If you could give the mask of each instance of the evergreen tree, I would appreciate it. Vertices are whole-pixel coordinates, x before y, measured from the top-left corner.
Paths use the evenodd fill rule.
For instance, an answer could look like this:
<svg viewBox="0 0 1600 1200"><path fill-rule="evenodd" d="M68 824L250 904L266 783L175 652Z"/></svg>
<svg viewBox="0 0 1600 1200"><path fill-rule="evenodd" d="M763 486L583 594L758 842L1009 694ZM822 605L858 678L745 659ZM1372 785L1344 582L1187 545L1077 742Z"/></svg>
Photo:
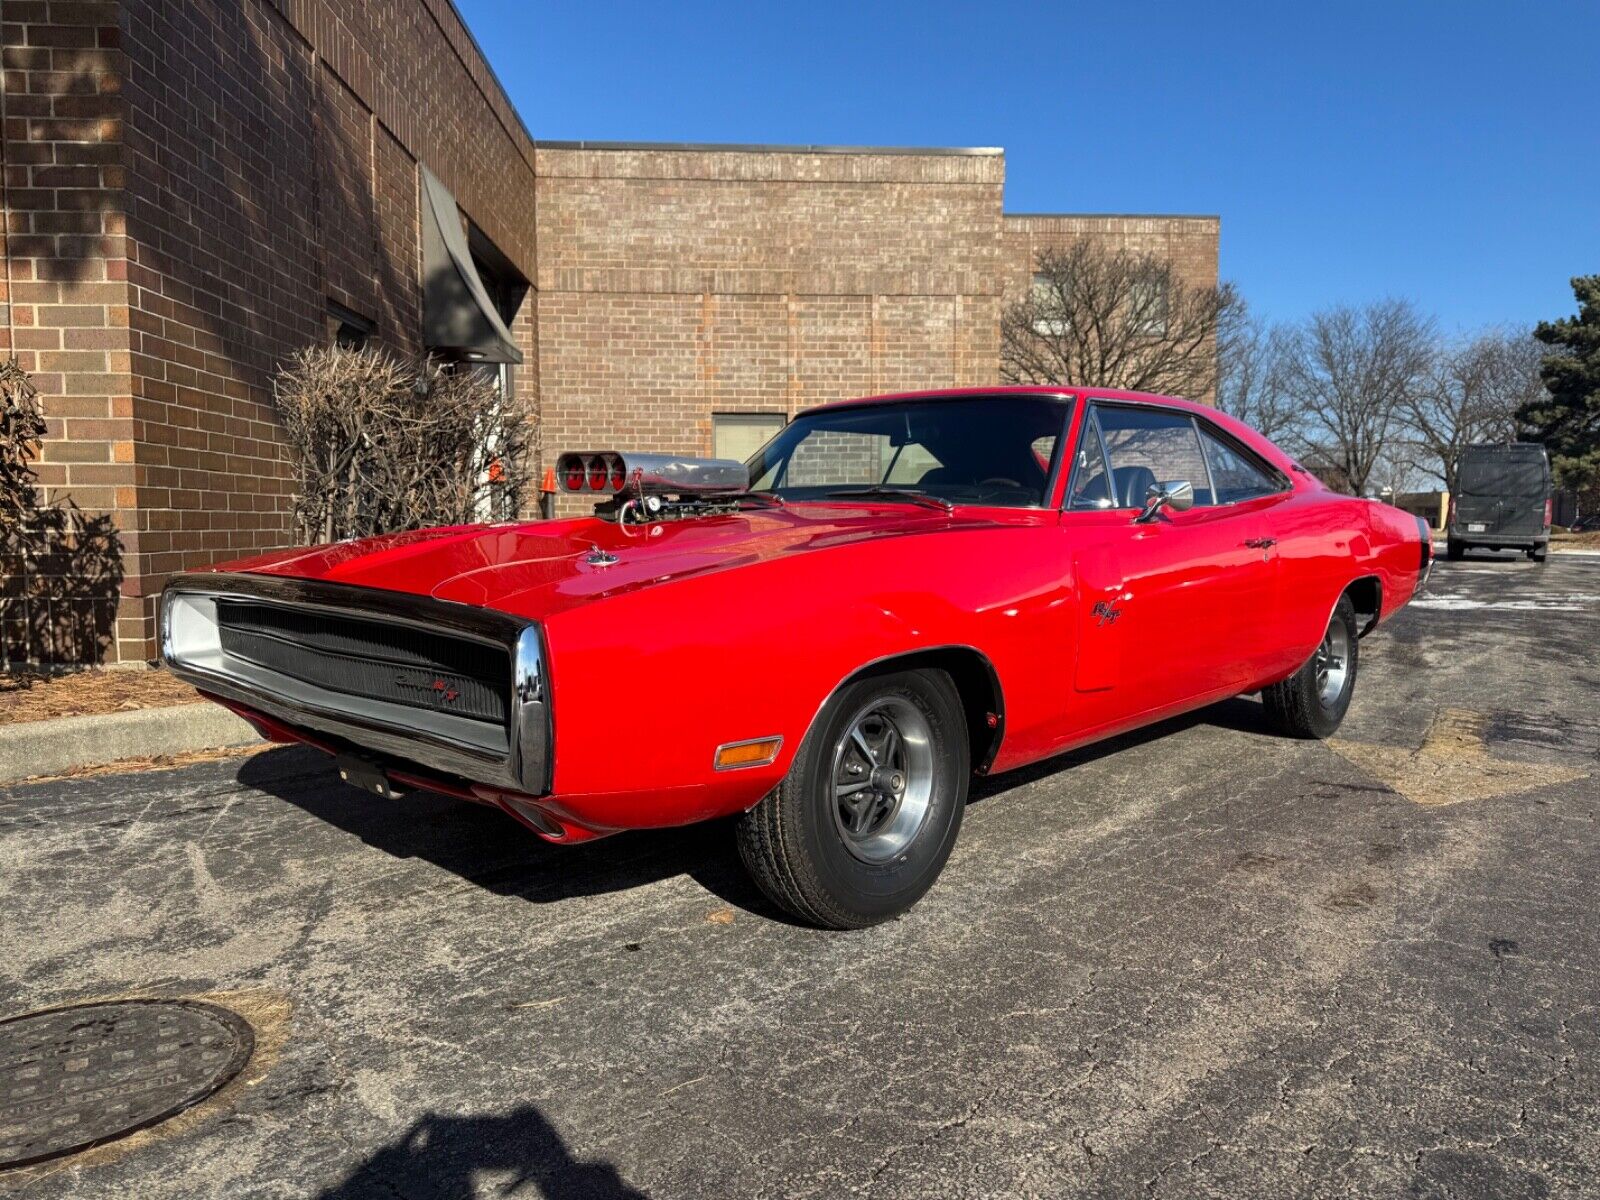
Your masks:
<svg viewBox="0 0 1600 1200"><path fill-rule="evenodd" d="M1581 493L1600 490L1600 274L1573 278L1571 283L1579 308L1576 316L1538 324L1533 336L1553 350L1544 357L1541 373L1548 394L1520 407L1516 416L1528 435L1547 446L1558 485Z"/></svg>

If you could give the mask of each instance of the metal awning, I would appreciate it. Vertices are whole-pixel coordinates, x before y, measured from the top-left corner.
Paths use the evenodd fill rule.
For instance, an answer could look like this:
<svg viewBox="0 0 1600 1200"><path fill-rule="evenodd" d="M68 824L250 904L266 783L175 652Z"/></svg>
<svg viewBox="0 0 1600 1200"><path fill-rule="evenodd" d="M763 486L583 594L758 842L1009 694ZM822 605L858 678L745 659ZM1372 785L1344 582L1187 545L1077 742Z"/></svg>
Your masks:
<svg viewBox="0 0 1600 1200"><path fill-rule="evenodd" d="M481 362L522 363L522 356L474 266L456 202L452 194L426 166L419 166L422 182L423 270L423 336L426 347L456 351Z"/></svg>

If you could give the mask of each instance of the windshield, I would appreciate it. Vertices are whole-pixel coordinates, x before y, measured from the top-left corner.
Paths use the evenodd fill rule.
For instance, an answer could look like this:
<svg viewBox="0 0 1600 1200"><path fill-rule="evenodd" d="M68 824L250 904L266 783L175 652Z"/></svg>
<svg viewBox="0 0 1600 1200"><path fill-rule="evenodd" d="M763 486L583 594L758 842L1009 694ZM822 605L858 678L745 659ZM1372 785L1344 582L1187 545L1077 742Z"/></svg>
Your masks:
<svg viewBox="0 0 1600 1200"><path fill-rule="evenodd" d="M954 503L1018 507L1043 506L1069 404L1060 397L1011 395L887 403L802 414L748 461L752 491L774 492L787 500L819 499L864 488L914 491Z"/></svg>

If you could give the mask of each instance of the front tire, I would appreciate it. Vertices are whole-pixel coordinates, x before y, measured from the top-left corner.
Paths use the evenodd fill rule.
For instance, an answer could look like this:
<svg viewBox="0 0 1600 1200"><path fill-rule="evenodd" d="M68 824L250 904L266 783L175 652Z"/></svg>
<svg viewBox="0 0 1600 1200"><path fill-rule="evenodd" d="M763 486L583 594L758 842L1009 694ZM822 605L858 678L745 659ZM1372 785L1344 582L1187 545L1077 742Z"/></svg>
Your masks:
<svg viewBox="0 0 1600 1200"><path fill-rule="evenodd" d="M865 678L842 688L816 718L781 785L740 818L737 837L741 857L757 885L772 901L803 922L825 928L852 929L879 923L908 909L929 889L943 868L959 831L970 773L969 744L963 707L953 682L943 671L918 670Z"/></svg>
<svg viewBox="0 0 1600 1200"><path fill-rule="evenodd" d="M1292 737L1321 739L1332 735L1340 725L1351 702L1357 674L1359 651L1358 627L1354 607L1347 594L1338 601L1322 640L1310 659L1292 677L1263 689L1263 699L1269 721L1281 732Z"/></svg>

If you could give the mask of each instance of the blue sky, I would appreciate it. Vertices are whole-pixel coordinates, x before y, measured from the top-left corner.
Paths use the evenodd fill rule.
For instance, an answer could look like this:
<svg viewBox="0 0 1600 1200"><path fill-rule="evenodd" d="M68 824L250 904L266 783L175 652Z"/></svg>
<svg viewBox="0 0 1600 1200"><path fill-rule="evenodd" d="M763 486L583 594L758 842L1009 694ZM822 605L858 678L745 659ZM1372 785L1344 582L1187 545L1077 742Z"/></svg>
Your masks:
<svg viewBox="0 0 1600 1200"><path fill-rule="evenodd" d="M1568 276L1600 271L1600 2L1413 0L1320 4L916 3L527 3L523 0L456 0L535 138L848 144L1001 145L1007 152L1006 208L1015 211L1220 213L1222 270L1267 317L1291 320L1327 303L1409 296L1451 330L1564 315L1573 308Z"/></svg>

